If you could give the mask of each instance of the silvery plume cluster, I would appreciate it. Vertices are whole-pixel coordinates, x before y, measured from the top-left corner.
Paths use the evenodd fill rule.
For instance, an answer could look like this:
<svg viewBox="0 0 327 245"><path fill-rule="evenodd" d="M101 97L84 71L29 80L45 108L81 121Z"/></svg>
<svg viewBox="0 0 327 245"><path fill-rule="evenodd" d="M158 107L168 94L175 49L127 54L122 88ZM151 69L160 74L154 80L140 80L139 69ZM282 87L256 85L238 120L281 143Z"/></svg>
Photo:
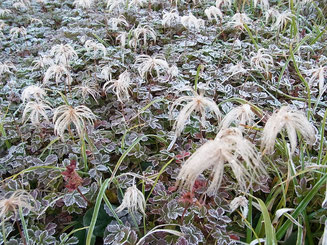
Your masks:
<svg viewBox="0 0 327 245"><path fill-rule="evenodd" d="M259 178L268 174L261 160L261 153L258 152L255 145L248 139L244 138L244 132L248 128L254 127L256 114L260 113L258 109L248 104L243 104L229 111L228 113L219 124L219 132L214 140L209 140L205 143L183 164L178 176L176 186L185 187L192 190L195 180L206 170L211 168L211 182L207 190L208 193L212 193L218 190L221 185L223 179L225 167L229 167L232 171L239 187L243 191L247 191L251 188L253 184L259 184ZM288 106L282 106L279 110L275 111L269 118L266 123L262 133L262 140L261 144L262 154L273 152L278 134L283 132L283 128L286 131L291 145L291 153L295 152L297 144L297 132L300 133L309 145L314 145L316 138L315 133L315 129L303 112L293 109ZM175 143L176 138L180 135L187 120L193 111L199 111L201 115L201 120L204 121L206 111L203 106L207 106L220 118L219 109L215 103L202 96L195 94L186 98L182 97L172 105L173 109L177 103L184 101L190 100L179 113L174 126L176 131L174 138L170 147Z"/></svg>

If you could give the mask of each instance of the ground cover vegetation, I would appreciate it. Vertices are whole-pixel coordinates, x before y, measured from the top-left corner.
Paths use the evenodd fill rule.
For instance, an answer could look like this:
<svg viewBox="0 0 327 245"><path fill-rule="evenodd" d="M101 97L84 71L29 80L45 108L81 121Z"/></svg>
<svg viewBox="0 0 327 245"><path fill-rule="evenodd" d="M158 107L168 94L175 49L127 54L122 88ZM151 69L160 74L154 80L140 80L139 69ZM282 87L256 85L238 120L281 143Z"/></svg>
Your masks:
<svg viewBox="0 0 327 245"><path fill-rule="evenodd" d="M74 0L1 0L0 8L0 244L8 245L139 244L310 244L327 244L327 162L325 128L327 114L326 107L326 7L324 1L300 0Z"/></svg>

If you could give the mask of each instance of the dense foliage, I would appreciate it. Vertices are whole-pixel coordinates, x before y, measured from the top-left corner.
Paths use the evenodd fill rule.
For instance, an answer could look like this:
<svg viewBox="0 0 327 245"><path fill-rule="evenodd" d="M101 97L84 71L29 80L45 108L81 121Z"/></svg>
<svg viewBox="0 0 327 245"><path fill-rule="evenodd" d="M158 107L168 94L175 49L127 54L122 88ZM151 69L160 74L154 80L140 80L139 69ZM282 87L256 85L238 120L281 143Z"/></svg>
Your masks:
<svg viewBox="0 0 327 245"><path fill-rule="evenodd" d="M327 60L326 45L326 8L323 1L300 0L296 1L238 0L1 0L0 5L0 218L1 225L0 244L68 245L73 244L257 244L276 244L283 241L287 244L327 244L326 217L326 154L325 123L327 114L325 100Z"/></svg>

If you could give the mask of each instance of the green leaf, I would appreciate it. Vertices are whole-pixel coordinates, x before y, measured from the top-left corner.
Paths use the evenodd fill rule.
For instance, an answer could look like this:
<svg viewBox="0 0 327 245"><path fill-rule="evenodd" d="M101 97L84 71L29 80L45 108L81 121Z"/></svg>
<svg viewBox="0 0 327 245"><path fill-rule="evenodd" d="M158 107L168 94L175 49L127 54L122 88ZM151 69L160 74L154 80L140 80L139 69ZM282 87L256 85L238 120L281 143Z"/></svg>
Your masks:
<svg viewBox="0 0 327 245"><path fill-rule="evenodd" d="M113 219L113 217L110 217L106 212L104 208L104 207L103 203L100 207L99 212L99 214L95 225L93 234L97 237L103 237L105 228ZM85 214L83 218L83 224L84 226L88 226L90 225L94 209L94 207L92 208L90 208Z"/></svg>

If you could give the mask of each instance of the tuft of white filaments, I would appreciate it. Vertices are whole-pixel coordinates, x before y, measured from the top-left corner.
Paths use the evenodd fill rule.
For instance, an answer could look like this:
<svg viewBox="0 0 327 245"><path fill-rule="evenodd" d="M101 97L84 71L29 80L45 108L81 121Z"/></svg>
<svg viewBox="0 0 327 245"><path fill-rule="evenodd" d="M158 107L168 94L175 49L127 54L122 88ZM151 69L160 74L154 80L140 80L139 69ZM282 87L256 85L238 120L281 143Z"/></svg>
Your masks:
<svg viewBox="0 0 327 245"><path fill-rule="evenodd" d="M231 168L241 190L245 191L252 186L252 183L258 183L259 176L266 175L265 166L261 163L260 156L255 147L251 142L243 137L241 130L234 128L229 128L225 129L222 129L214 140L210 140L200 147L183 165L178 175L176 185L181 187L185 187L192 190L195 181L206 169L212 169L211 172L212 180L207 190L208 193L212 193L218 190L221 184L225 167Z"/></svg>

